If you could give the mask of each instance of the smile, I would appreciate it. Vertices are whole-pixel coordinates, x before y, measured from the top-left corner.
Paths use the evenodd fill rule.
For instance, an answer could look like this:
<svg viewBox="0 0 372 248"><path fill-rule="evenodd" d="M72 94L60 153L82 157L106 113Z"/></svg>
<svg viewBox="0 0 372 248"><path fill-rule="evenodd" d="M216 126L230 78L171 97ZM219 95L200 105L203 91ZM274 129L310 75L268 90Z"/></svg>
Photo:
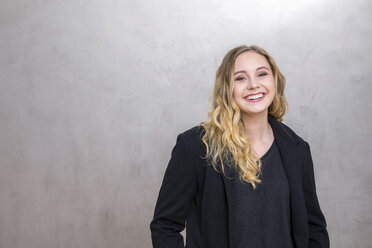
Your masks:
<svg viewBox="0 0 372 248"><path fill-rule="evenodd" d="M255 94L249 95L243 98L247 101L250 102L257 102L262 100L266 94L262 93L257 93L259 94Z"/></svg>

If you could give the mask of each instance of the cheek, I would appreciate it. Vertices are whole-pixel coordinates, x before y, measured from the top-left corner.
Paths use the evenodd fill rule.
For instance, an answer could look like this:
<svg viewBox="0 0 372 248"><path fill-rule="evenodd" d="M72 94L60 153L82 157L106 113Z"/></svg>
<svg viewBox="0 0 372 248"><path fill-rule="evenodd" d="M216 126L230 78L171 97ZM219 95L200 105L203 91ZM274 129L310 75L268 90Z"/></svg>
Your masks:
<svg viewBox="0 0 372 248"><path fill-rule="evenodd" d="M236 84L234 84L233 90L233 94L239 96L237 95L241 94L242 90L244 90L244 86L243 88L242 85Z"/></svg>
<svg viewBox="0 0 372 248"><path fill-rule="evenodd" d="M272 77L272 81L271 79L268 83L268 88L275 93L275 89L276 89L275 85L275 81Z"/></svg>
<svg viewBox="0 0 372 248"><path fill-rule="evenodd" d="M238 94L238 88L235 84L233 87L233 98L235 99Z"/></svg>
<svg viewBox="0 0 372 248"><path fill-rule="evenodd" d="M237 103L241 101L241 97L243 93L242 93L244 89L244 88L238 86L234 86L233 91L233 98L235 101Z"/></svg>

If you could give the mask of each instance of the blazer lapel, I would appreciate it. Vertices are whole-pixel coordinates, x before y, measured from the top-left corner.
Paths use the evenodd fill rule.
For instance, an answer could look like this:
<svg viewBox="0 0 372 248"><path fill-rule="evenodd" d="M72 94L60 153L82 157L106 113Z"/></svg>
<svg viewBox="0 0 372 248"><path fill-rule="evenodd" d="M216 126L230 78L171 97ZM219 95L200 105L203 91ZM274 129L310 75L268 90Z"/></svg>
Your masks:
<svg viewBox="0 0 372 248"><path fill-rule="evenodd" d="M307 239L307 232L308 232L306 223L303 222L307 215L305 202L302 191L302 156L303 152L297 144L301 141L299 137L289 133L283 126L283 124L278 122L275 118L269 116L269 122L271 123L274 132L275 140L279 150L288 180L290 190L291 224L294 241L299 248Z"/></svg>
<svg viewBox="0 0 372 248"><path fill-rule="evenodd" d="M297 146L298 140L287 132L282 126L282 124L269 114L269 122L273 130L275 141L278 147L280 153L287 177L291 184L291 180L300 179L301 174L296 174L302 171L298 169L301 164L300 152Z"/></svg>
<svg viewBox="0 0 372 248"><path fill-rule="evenodd" d="M228 212L228 220L229 226L228 224L229 243L229 247L235 247L234 244L233 234L234 232L234 226L232 222L233 216L231 215L236 212L235 209L235 204L236 200L235 195L235 181L234 183L237 173L238 172L234 169L232 164L226 163L225 170L226 177L222 173L221 176L223 177L223 181L225 186L225 190L227 202Z"/></svg>

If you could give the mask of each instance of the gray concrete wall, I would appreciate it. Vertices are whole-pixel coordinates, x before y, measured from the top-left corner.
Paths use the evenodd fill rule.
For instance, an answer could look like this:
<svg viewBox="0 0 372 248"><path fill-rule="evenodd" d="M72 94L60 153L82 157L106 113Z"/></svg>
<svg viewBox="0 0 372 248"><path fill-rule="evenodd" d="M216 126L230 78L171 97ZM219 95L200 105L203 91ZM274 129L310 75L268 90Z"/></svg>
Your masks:
<svg viewBox="0 0 372 248"><path fill-rule="evenodd" d="M216 69L227 50L239 44L258 44L270 52L287 78L287 94L291 110L284 121L310 143L314 161L319 199L327 219L333 248L369 247L372 242L372 189L371 144L372 34L371 3L367 0L268 1L162 0L145 1L91 0L50 1L2 0L0 6L0 248L81 247L115 247L142 248L151 246L149 227L161 181L177 134L205 120Z"/></svg>

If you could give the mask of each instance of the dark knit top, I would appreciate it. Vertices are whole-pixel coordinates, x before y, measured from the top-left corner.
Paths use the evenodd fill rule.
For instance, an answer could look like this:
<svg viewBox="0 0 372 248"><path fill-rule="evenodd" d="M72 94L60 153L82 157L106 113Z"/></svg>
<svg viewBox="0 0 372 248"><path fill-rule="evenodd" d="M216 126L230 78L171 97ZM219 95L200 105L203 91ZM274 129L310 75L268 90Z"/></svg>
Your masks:
<svg viewBox="0 0 372 248"><path fill-rule="evenodd" d="M256 185L258 186L254 191L251 184L243 183L239 179L238 173L235 174L235 180L236 194L235 211L233 218L232 238L236 248L293 248L293 242L291 236L289 189L288 181L286 175L279 151L274 139L274 141L268 151L261 157L262 167L261 183Z"/></svg>

